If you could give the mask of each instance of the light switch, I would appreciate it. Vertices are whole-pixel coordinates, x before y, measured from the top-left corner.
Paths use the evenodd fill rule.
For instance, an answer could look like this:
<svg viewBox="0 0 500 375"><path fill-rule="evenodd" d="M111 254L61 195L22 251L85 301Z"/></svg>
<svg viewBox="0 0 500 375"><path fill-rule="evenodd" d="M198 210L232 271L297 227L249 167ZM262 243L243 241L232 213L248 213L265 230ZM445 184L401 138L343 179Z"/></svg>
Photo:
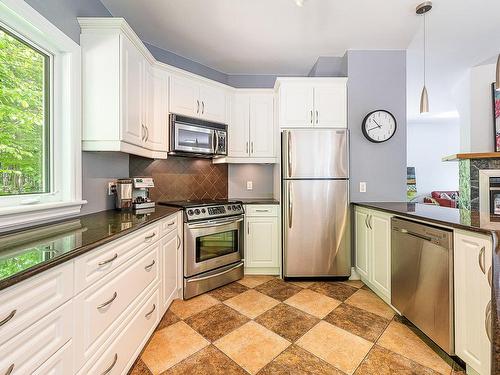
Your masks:
<svg viewBox="0 0 500 375"><path fill-rule="evenodd" d="M253 190L253 181L247 181L247 190Z"/></svg>
<svg viewBox="0 0 500 375"><path fill-rule="evenodd" d="M366 193L366 182L360 182L359 187L359 192L364 193Z"/></svg>

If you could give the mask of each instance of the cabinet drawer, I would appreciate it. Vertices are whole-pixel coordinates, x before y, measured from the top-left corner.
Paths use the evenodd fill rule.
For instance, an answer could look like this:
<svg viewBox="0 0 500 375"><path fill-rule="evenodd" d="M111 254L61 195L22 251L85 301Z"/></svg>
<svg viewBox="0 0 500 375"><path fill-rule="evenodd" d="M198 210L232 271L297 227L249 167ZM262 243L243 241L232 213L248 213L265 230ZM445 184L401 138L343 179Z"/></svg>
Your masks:
<svg viewBox="0 0 500 375"><path fill-rule="evenodd" d="M278 210L279 206L277 205L246 205L245 208L245 214L248 216L278 216Z"/></svg>
<svg viewBox="0 0 500 375"><path fill-rule="evenodd" d="M0 340L0 344L5 342L67 301L73 296L73 262L68 263L48 271L12 287L0 292L0 323Z"/></svg>
<svg viewBox="0 0 500 375"><path fill-rule="evenodd" d="M75 294L81 291L111 272L130 258L139 253L148 246L160 238L160 224L157 223L123 237L80 257L75 260Z"/></svg>
<svg viewBox="0 0 500 375"><path fill-rule="evenodd" d="M32 375L64 375L73 374L73 362L72 341L70 340L41 366Z"/></svg>
<svg viewBox="0 0 500 375"><path fill-rule="evenodd" d="M165 219L160 223L161 227L161 236L164 236L170 233L175 230L177 230L179 217L178 214L174 214Z"/></svg>
<svg viewBox="0 0 500 375"><path fill-rule="evenodd" d="M80 323L76 326L75 343L76 362L79 367L95 352L112 333L124 318L123 314L136 300L144 291L159 281L159 259L160 243L158 242L150 247L144 256L131 259L123 268L118 269L100 282L87 289L75 298L75 310L76 321Z"/></svg>
<svg viewBox="0 0 500 375"><path fill-rule="evenodd" d="M72 301L69 301L13 338L0 346L0 374L31 374L56 352L60 348L71 339L73 328L73 306Z"/></svg>
<svg viewBox="0 0 500 375"><path fill-rule="evenodd" d="M135 361L137 356L160 320L159 306L160 302L158 289L156 289L152 295L143 302L132 312L131 317L118 331L120 332L103 353L99 353L80 370L79 375L94 374L125 374Z"/></svg>

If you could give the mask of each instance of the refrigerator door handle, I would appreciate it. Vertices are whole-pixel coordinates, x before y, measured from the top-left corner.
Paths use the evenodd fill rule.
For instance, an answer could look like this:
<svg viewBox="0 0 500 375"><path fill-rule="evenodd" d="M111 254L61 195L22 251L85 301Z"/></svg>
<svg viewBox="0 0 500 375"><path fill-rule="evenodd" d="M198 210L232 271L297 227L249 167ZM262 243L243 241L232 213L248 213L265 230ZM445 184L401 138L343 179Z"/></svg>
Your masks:
<svg viewBox="0 0 500 375"><path fill-rule="evenodd" d="M289 181L288 186L288 227L292 229L293 212L292 193L291 184Z"/></svg>
<svg viewBox="0 0 500 375"><path fill-rule="evenodd" d="M292 173L292 160L291 141L291 134L288 130L287 132L287 149L288 167L288 177L291 177Z"/></svg>

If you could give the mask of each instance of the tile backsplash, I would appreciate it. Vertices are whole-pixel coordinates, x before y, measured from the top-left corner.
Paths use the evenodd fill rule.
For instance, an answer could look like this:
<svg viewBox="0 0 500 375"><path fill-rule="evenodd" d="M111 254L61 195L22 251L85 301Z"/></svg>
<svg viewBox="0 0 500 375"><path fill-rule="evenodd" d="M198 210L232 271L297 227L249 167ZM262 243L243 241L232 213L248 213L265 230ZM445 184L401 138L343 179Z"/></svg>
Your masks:
<svg viewBox="0 0 500 375"><path fill-rule="evenodd" d="M147 176L152 176L155 182L155 188L151 189L150 194L152 199L156 201L211 199L224 199L228 197L228 168L227 164L213 164L211 159L203 159L176 157L170 157L164 160L155 160L131 155L129 161L130 177Z"/></svg>

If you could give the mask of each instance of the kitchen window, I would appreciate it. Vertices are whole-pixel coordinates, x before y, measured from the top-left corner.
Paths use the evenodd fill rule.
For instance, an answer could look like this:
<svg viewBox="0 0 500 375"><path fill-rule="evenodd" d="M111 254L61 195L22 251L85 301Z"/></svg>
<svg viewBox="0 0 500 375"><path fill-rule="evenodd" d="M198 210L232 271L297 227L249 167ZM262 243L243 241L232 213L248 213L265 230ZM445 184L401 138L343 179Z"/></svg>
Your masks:
<svg viewBox="0 0 500 375"><path fill-rule="evenodd" d="M5 29L0 27L0 158L0 196L46 193L50 191L51 154L50 149L51 120L50 115L50 91L51 59L49 55L21 38Z"/></svg>
<svg viewBox="0 0 500 375"><path fill-rule="evenodd" d="M79 214L82 204L81 171L81 57L80 46L26 3L13 0L0 0L0 212L0 232L14 228Z"/></svg>

